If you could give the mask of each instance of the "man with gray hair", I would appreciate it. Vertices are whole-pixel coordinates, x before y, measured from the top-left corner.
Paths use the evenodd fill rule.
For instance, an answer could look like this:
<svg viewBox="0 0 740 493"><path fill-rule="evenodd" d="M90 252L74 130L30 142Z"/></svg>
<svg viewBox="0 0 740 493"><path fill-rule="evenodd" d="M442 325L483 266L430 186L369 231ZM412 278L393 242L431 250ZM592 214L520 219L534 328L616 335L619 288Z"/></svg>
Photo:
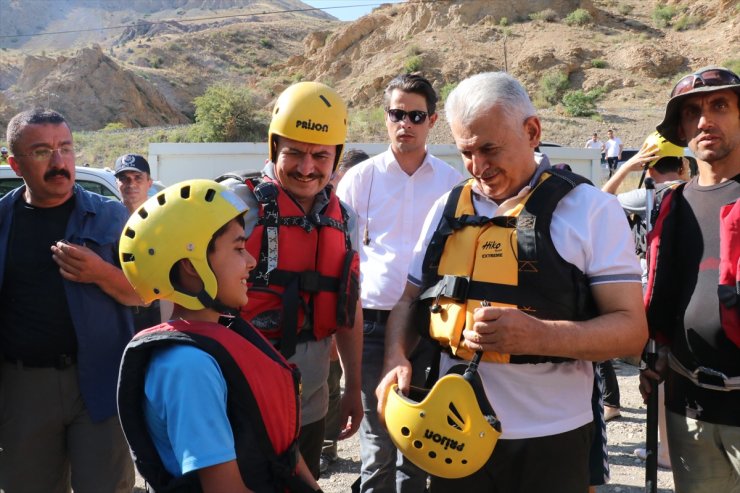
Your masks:
<svg viewBox="0 0 740 493"><path fill-rule="evenodd" d="M386 337L384 378L378 388L379 411L383 410L392 384L408 396L411 368L407 355L418 338L417 329L423 323L434 340L442 346L439 375L447 373L457 362L482 354L478 370L487 399L500 420L502 434L487 462L481 468L455 480L446 468L457 459L449 448L430 469L432 492L526 491L585 492L589 485L589 451L594 433L591 401L594 378L592 362L641 352L647 333L641 295L640 270L624 213L615 198L605 194L571 172L551 169L546 157L537 158L534 151L541 138L540 121L523 86L508 74L499 72L478 74L461 82L448 98L444 109L456 144L471 178L438 200L428 215L412 261L404 293L390 314ZM409 430L388 430L401 443ZM425 448L425 437L419 437L413 446Z"/></svg>

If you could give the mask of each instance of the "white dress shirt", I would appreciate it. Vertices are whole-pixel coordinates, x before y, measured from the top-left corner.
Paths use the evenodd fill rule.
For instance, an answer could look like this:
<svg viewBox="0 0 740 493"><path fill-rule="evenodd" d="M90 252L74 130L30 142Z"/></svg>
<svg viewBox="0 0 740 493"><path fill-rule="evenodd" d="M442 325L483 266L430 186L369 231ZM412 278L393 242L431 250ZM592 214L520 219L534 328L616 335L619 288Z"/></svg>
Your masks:
<svg viewBox="0 0 740 493"><path fill-rule="evenodd" d="M337 196L357 213L360 244L362 307L389 311L400 298L407 280L408 268L426 216L438 198L449 191L463 179L461 174L449 164L427 153L421 166L410 176L403 171L389 146L387 151L359 164L347 171L337 188ZM364 244L366 229L369 242Z"/></svg>

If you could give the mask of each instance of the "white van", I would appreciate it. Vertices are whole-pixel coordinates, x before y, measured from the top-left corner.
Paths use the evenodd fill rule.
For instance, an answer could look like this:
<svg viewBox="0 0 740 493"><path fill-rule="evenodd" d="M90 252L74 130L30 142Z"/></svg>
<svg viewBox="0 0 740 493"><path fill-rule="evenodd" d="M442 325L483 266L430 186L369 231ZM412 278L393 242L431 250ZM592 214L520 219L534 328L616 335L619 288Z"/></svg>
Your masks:
<svg viewBox="0 0 740 493"><path fill-rule="evenodd" d="M117 187L115 177L113 173L102 169L80 166L76 166L76 183L88 190L110 198L114 198L120 201L121 197ZM23 184L22 178L16 175L9 165L0 165L0 197Z"/></svg>

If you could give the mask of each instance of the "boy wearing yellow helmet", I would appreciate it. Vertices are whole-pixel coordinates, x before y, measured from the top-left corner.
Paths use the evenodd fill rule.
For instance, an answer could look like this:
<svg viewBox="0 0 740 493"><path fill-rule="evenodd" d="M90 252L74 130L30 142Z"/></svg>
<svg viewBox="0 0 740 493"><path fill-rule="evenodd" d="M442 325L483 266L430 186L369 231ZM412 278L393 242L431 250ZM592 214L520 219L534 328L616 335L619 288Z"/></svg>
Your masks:
<svg viewBox="0 0 740 493"><path fill-rule="evenodd" d="M118 394L119 416L139 471L156 491L198 488L205 492L292 491L308 492L320 490L297 452L299 374L252 326L235 317L228 328L218 322L223 313L233 314L247 302L246 282L256 262L244 247L243 215L249 208L226 187L208 180L192 180L173 185L146 201L129 219L122 234L120 256L124 273L144 301L163 299L174 302L173 320L138 333L126 348L121 365Z"/></svg>

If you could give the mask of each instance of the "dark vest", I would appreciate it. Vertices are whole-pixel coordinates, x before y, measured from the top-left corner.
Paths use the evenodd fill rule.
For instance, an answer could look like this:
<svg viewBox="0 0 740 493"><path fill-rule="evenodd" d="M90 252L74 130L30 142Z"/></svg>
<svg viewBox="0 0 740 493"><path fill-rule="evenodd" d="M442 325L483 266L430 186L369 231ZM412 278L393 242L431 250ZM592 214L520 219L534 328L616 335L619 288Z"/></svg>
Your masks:
<svg viewBox="0 0 740 493"><path fill-rule="evenodd" d="M300 376L296 368L288 363L255 329L237 317L230 328L214 323L176 321L159 325L136 335L126 348L121 365L118 392L119 417L137 468L154 492L199 492L202 488L196 471L175 479L165 468L147 429L143 409L145 372L154 349L179 344L192 345L206 352L216 360L225 378L228 390L227 412L234 435L238 467L245 485L256 492L312 491L295 474L297 455L297 439L300 427ZM254 436L262 457L267 460L257 465L246 459L245 450L254 450ZM249 435L244 435L244 430L251 430Z"/></svg>

